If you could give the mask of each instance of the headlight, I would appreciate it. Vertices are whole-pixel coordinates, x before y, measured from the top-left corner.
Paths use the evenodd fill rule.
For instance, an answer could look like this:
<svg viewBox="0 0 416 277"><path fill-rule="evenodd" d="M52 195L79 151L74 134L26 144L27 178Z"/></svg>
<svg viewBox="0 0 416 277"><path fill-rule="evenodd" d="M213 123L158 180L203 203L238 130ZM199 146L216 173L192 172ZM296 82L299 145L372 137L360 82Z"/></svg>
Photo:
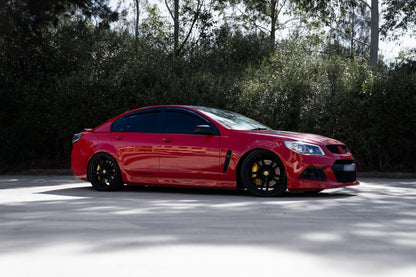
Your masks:
<svg viewBox="0 0 416 277"><path fill-rule="evenodd" d="M310 144L298 141L285 141L285 146L289 149L299 154L306 155L320 155L324 156L325 154L321 147L317 145Z"/></svg>

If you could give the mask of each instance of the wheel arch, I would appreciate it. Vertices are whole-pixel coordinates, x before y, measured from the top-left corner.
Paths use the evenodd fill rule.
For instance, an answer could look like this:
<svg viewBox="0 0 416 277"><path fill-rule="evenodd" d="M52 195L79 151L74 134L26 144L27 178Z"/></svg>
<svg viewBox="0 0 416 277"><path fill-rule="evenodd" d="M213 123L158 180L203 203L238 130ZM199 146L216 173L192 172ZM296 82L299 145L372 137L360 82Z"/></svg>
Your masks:
<svg viewBox="0 0 416 277"><path fill-rule="evenodd" d="M93 158L97 156L97 155L104 154L111 156L115 161L121 172L122 177L123 179L123 172L122 172L120 167L119 162L116 158L111 152L105 151L99 151L94 153L93 153L90 157L87 163L86 172L87 178L89 182L91 182L90 175L90 170L89 170L91 162L93 159Z"/></svg>
<svg viewBox="0 0 416 277"><path fill-rule="evenodd" d="M258 147L259 148L254 148L249 150L242 155L237 164L236 177L237 189L239 190L244 189L241 178L241 168L244 161L247 157L250 154L255 151L260 150L265 150L269 152L270 152L278 157L282 163L286 172L287 172L287 169L285 163L284 163L282 158L279 154L272 150L271 149Z"/></svg>

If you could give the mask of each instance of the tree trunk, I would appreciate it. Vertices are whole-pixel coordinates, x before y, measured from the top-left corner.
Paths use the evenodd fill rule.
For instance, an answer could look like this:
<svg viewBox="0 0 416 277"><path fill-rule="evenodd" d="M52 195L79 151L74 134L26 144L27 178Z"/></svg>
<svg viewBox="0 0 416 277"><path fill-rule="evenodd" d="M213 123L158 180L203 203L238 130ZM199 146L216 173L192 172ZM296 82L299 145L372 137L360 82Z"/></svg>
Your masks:
<svg viewBox="0 0 416 277"><path fill-rule="evenodd" d="M270 6L271 10L270 16L271 20L270 39L270 50L273 51L274 51L275 42L276 24L276 19L277 21L275 10L276 12L276 7L277 1L275 0L271 0Z"/></svg>
<svg viewBox="0 0 416 277"><path fill-rule="evenodd" d="M179 45L179 0L174 0L174 51L175 55L179 54L177 53Z"/></svg>
<svg viewBox="0 0 416 277"><path fill-rule="evenodd" d="M139 21L140 11L139 0L135 0L136 7L136 11L135 28L135 39L137 39L138 35L138 31Z"/></svg>
<svg viewBox="0 0 416 277"><path fill-rule="evenodd" d="M355 7L353 7L352 15L351 20L351 30L350 47L350 54L351 58L353 58L355 54L354 47L354 43L355 31L354 33L355 27Z"/></svg>
<svg viewBox="0 0 416 277"><path fill-rule="evenodd" d="M379 17L378 0L372 0L371 3L371 30L370 51L370 60L369 62L370 66L374 66L377 64L378 60L379 38Z"/></svg>

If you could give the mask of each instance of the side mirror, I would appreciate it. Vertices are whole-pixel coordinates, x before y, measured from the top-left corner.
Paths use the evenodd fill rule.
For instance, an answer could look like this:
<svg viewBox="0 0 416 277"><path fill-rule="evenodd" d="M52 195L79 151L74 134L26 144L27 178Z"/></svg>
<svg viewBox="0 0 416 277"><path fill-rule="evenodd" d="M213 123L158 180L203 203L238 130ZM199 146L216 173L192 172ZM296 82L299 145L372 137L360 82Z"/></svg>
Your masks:
<svg viewBox="0 0 416 277"><path fill-rule="evenodd" d="M197 125L195 130L194 131L195 134L208 135L213 135L214 133L214 132L211 126L207 125Z"/></svg>

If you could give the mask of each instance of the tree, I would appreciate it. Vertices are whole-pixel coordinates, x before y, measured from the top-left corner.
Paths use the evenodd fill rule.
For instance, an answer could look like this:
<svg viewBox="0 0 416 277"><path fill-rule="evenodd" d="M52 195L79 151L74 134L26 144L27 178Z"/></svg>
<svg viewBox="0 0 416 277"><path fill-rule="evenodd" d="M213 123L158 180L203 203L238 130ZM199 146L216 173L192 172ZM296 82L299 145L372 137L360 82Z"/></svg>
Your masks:
<svg viewBox="0 0 416 277"><path fill-rule="evenodd" d="M10 0L10 1L0 1L0 38L4 40L3 47L8 48L8 47L17 48L26 45L31 48L42 39L42 29L48 26L55 27L64 22L69 18L95 18L98 26L104 28L109 28L110 23L118 20L118 12L112 10L108 5L108 0L63 0L59 1L51 0Z"/></svg>
<svg viewBox="0 0 416 277"><path fill-rule="evenodd" d="M370 13L366 6L361 3L357 3L354 1L348 0L350 1L345 1L341 11L341 16L334 19L334 23L330 26L331 30L330 32L335 40L334 45L339 47L343 56L353 57L357 55L362 55L369 50L370 42L370 29L369 27L371 22Z"/></svg>
<svg viewBox="0 0 416 277"><path fill-rule="evenodd" d="M369 64L373 66L378 62L378 55L380 35L380 30L385 38L388 32L400 29L406 30L409 26L414 25L416 17L415 13L416 7L416 0L407 1L395 0L382 2L382 12L380 15L379 8L380 5L379 0L353 0L349 1L333 0L293 0L298 9L317 18L323 22L328 26L331 26L335 21L335 19L341 17L346 4L350 3L356 6L363 6L371 12L370 35L370 55ZM380 26L380 16L382 16L384 22L382 26Z"/></svg>
<svg viewBox="0 0 416 277"><path fill-rule="evenodd" d="M165 0L165 4L172 19L174 24L174 35L173 33L174 41L174 55L179 56L182 50L188 41L192 32L197 21L200 17L203 12L202 9L204 3L203 0L197 0L196 6L191 0L183 0L183 5L180 5L180 0L173 0L173 12L172 9L172 4L167 0ZM181 22L183 29L188 22L189 24L188 30L184 34L181 44L180 42L180 32ZM191 17L186 20L185 14ZM182 21L181 18L181 14L182 16Z"/></svg>
<svg viewBox="0 0 416 277"><path fill-rule="evenodd" d="M395 34L393 32L400 29L404 31L408 31L411 27L415 27L416 23L416 0L409 0L405 1L401 0L392 0L384 2L384 18L386 22L381 28L381 33L385 36L389 35L393 33L393 37L397 37L397 33ZM413 29L413 33L416 33L416 29Z"/></svg>
<svg viewBox="0 0 416 277"><path fill-rule="evenodd" d="M371 6L367 6L370 8L371 12L371 25L370 52L369 66L374 66L376 65L378 61L379 39L379 5L378 0L371 0Z"/></svg>
<svg viewBox="0 0 416 277"><path fill-rule="evenodd" d="M352 34L340 29L336 23L341 19L346 16L346 11L352 7L363 6L371 11L371 15L370 56L369 64L374 66L377 62L378 54L378 38L379 34L378 27L379 18L378 9L378 0L371 0L371 5L364 0L352 0L348 1L334 0L311 0L313 1L305 0L293 0L298 9L307 14L310 15L319 20L329 27L343 33L354 41Z"/></svg>
<svg viewBox="0 0 416 277"><path fill-rule="evenodd" d="M56 26L59 22L68 17L73 17L79 14L85 17L91 18L92 17L99 19L101 26L108 27L110 22L116 21L118 18L118 14L116 11L112 11L108 4L110 0L63 0L59 1L51 0L12 0L8 1L2 1L1 6L2 12L6 13L12 11L18 11L25 15L26 19L35 29L45 25L51 24Z"/></svg>
<svg viewBox="0 0 416 277"><path fill-rule="evenodd" d="M273 51L275 46L276 38L276 31L283 28L286 24L298 18L293 17L283 22L281 20L284 15L290 14L289 5L290 1L286 0L231 0L227 1L219 1L224 4L229 3L234 9L238 11L239 15L234 15L234 19L243 22L243 26L251 31L253 26L262 32L268 35L270 39L269 44L270 51Z"/></svg>
<svg viewBox="0 0 416 277"><path fill-rule="evenodd" d="M53 48L48 42L48 37L52 31L65 24L68 20L83 21L89 18L95 18L96 26L100 29L109 29L110 23L118 19L118 12L112 10L108 5L108 0L64 0L60 1L48 0L10 0L10 1L0 1L0 57L6 73L1 77L6 79L10 77L11 84L19 75L23 79L28 80L37 78L36 75L39 70L43 70L42 65L49 48Z"/></svg>
<svg viewBox="0 0 416 277"><path fill-rule="evenodd" d="M140 1L138 0L134 0L135 2L135 9L136 13L135 22L135 37L137 40L138 34L139 25L140 13Z"/></svg>
<svg viewBox="0 0 416 277"><path fill-rule="evenodd" d="M134 37L136 41L142 39L153 42L155 44L165 44L167 39L170 28L171 27L166 20L164 15L159 8L159 4L154 1L144 0L117 0L116 9L120 15L119 20L111 26L113 30L129 33Z"/></svg>

